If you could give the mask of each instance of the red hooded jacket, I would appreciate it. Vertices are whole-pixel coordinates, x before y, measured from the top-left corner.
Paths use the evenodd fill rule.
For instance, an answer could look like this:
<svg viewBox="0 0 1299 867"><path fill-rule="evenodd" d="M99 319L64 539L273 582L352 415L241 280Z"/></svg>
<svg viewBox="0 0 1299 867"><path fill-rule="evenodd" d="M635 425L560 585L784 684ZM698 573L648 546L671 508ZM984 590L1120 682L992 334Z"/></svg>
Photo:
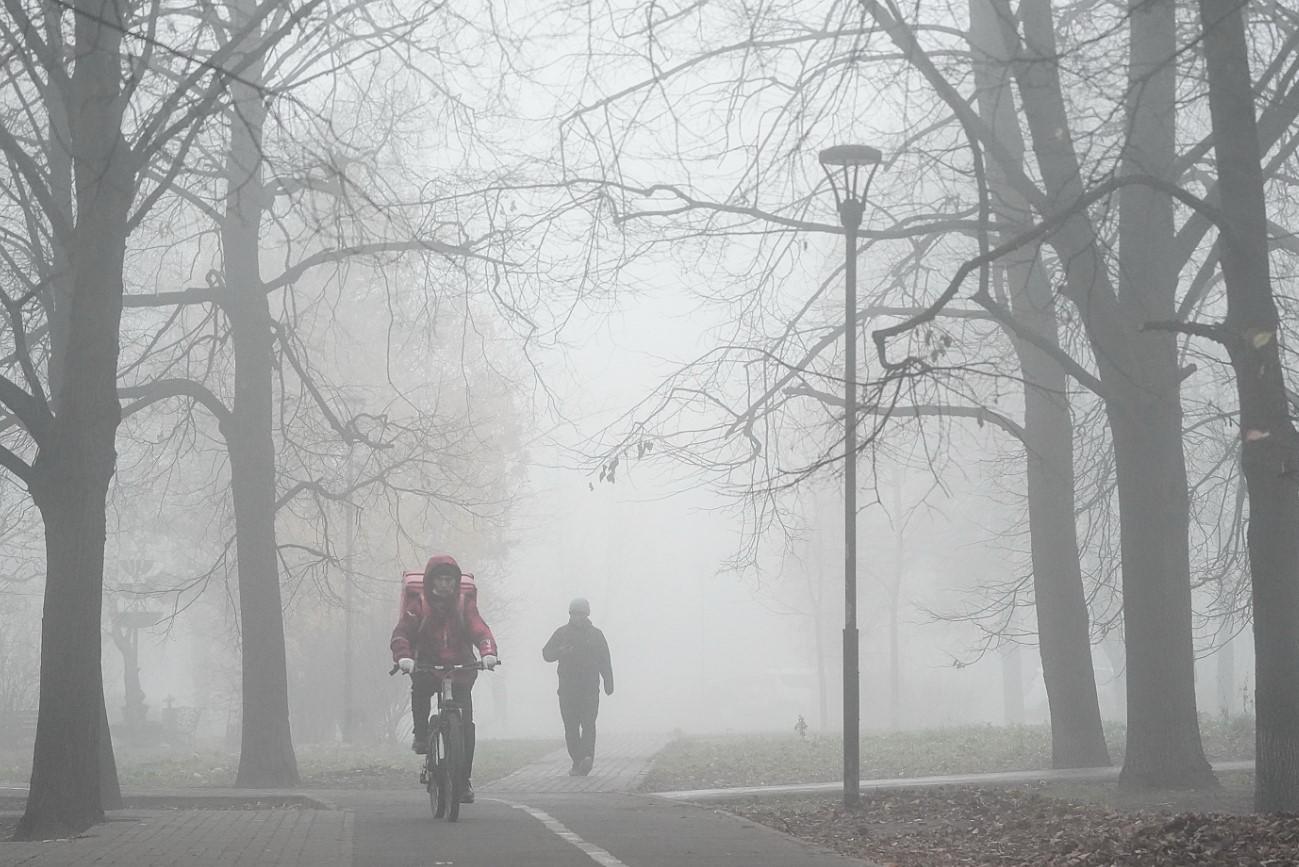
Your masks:
<svg viewBox="0 0 1299 867"><path fill-rule="evenodd" d="M393 631L390 644L394 662L402 658L412 658L426 663L441 664L464 664L475 662L474 647L478 649L480 655L497 655L497 649L493 634L479 613L473 576L462 573L460 591L455 597L443 600L432 596L425 581L421 604L411 605L403 604L398 623ZM461 569L450 555L436 555L430 558L425 568L425 575L438 566ZM457 671L453 678L458 682L473 682L477 675L475 670ZM413 577L408 573L405 580L409 583Z"/></svg>

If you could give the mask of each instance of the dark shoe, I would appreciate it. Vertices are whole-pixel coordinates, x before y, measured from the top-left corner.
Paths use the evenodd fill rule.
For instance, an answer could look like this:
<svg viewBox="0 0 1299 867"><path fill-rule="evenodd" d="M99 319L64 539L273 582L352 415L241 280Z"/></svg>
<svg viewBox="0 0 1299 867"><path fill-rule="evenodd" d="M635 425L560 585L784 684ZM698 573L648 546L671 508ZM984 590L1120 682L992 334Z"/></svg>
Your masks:
<svg viewBox="0 0 1299 867"><path fill-rule="evenodd" d="M427 738L422 738L416 735L413 739L411 747L414 753L421 755L425 755L428 753Z"/></svg>
<svg viewBox="0 0 1299 867"><path fill-rule="evenodd" d="M582 776L585 776L589 774L593 766L593 756L587 756L580 760L576 766L578 774Z"/></svg>
<svg viewBox="0 0 1299 867"><path fill-rule="evenodd" d="M471 781L466 780L460 796L460 802L463 804L474 804L475 796Z"/></svg>

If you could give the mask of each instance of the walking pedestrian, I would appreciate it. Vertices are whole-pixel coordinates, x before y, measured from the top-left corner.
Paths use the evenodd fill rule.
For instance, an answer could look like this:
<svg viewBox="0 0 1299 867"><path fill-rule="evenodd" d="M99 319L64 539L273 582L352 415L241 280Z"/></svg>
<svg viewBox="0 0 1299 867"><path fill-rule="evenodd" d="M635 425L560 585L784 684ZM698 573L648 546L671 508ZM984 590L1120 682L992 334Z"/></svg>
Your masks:
<svg viewBox="0 0 1299 867"><path fill-rule="evenodd" d="M590 622L590 604L585 598L575 598L569 605L569 622L556 630L541 651L546 662L558 662L558 694L567 747L572 763L569 776L587 775L592 769L594 758L600 682L602 678L605 695L613 695L614 685L609 648L603 632Z"/></svg>

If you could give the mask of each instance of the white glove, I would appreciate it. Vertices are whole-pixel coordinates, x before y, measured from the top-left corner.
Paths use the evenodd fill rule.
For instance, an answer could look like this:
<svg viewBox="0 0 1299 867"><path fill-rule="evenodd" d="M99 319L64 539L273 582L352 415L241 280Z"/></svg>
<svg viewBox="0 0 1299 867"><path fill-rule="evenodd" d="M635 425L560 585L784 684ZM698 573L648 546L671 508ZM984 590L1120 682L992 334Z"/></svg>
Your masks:
<svg viewBox="0 0 1299 867"><path fill-rule="evenodd" d="M412 658L400 658L397 663L400 670L404 673L409 674L413 671L415 663Z"/></svg>
<svg viewBox="0 0 1299 867"><path fill-rule="evenodd" d="M495 655L487 654L482 657L483 666L488 670L492 670L499 664L499 660Z"/></svg>

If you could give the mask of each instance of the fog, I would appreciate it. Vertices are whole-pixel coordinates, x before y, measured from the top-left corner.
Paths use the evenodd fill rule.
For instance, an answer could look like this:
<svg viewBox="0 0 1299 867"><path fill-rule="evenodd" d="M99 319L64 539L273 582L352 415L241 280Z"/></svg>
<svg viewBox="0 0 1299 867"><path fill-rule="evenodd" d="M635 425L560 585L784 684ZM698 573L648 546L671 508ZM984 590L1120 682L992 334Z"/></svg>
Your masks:
<svg viewBox="0 0 1299 867"><path fill-rule="evenodd" d="M476 577L480 607L500 646L501 669L480 677L474 698L481 737L560 737L555 668L540 652L574 597L586 597L610 645L617 690L601 702L602 731L713 733L841 730L844 604L843 235L816 154L820 145L871 140L888 152L862 225L857 319L863 448L856 459L862 729L1048 723L1032 582L1024 443L1005 431L1028 425L1018 345L972 302L896 338L891 351L930 362L898 374L868 337L931 303L978 251L969 217L979 208L958 132L926 125L949 112L937 97L921 110L906 71L868 76L828 37L815 62L780 50L751 69L748 54L714 58L710 35L758 13L700 3L627 40L622 27L646 10L634 3L597 22L559 3L535 23L467 13L412 61L362 52L356 77L314 68L330 51L306 52L286 108L275 102L255 161L263 194L248 222L263 229L241 261L272 301L257 324L276 355L265 360L264 442L275 478L260 515L274 530L259 567L281 587L293 743L404 745L409 735L408 681L388 674L402 573L446 552ZM123 750L238 751L241 719L241 587L230 480L250 451L227 452L239 390L230 298L196 309L164 306L173 293L225 290L229 225L215 228L224 158L154 172L177 184L128 239L120 382L125 404L108 504L103 647L104 688L115 742ZM1253 685L1236 469L1232 384L1182 336L1171 349L1189 470L1196 700L1201 713L1251 712ZM1126 712L1117 474L1103 400L1087 387L1098 365L1077 305L1046 303L1056 350L1077 357L1054 398L1072 427L1079 553L1102 718L1123 723ZM46 569L42 519L27 488L4 474L0 493L0 712L14 719L35 710ZM6 415L0 433L9 465L36 460L36 441ZM16 383L47 363L22 364L12 323L0 326L0 364ZM1042 245L1030 255L1047 288L1063 283L1068 256ZM1116 124L1089 131L1087 160L1121 153ZM1104 84L1078 97L1087 119L1119 115ZM149 386L194 377L158 408L133 404ZM191 137L224 155L225 125ZM806 69L842 69L842 85L806 80ZM22 748L0 782L26 779ZM1188 110L1178 123L1202 136L1207 121ZM1223 312L1221 297L1199 298L1205 318ZM1086 164L1081 175L1110 178L1114 167ZM173 105L142 87L135 99Z"/></svg>
<svg viewBox="0 0 1299 867"><path fill-rule="evenodd" d="M585 596L610 646L618 690L601 701L600 726L604 732L792 732L801 716L814 732L841 729L843 590L842 482L833 472L806 487L799 524L773 528L755 544L747 501L721 494L669 463L630 459L611 483L575 457L601 428L717 332L706 317L683 315L693 302L668 288L648 302L586 324L586 340L555 357L561 417L527 442L524 481L498 537L504 548L482 563L453 534L403 543L400 567L376 570L360 546L351 578L301 579L287 596L291 712L297 744L332 744L344 739L346 606L352 605L352 684L356 742L404 742L410 729L405 679L389 676L388 635L395 621L401 568L418 570L429 553L450 552L477 578L480 606L500 645L501 668L480 678L474 699L483 737L559 737L555 667L541 659L540 647L566 619L569 600ZM979 588L1011 581L1026 569L1019 503L998 496L1014 486L988 437L956 433L944 443L954 457L935 463L916 442L865 462L858 524L861 724L866 731L974 724L1046 723L1049 713L1028 609L998 636L961 616L982 604ZM139 632L139 669L150 722L175 722L177 712L197 719L190 748L232 750L238 745L239 668L228 593L215 583L203 593L110 593L112 610L145 610L163 619ZM1219 656L1199 663L1198 688L1202 708L1241 712L1249 700L1250 654L1246 635L1233 642L1232 685L1224 696ZM119 569L174 576L196 567L180 538L152 539L154 547L118 535L112 564ZM1122 653L1115 636L1094 650L1103 717L1123 720ZM111 721L126 752L144 744L124 723L121 652L106 639L103 658ZM20 584L6 634L34 639L41 584ZM10 639L9 670L22 665L21 642ZM127 503L119 508L122 525L139 522ZM897 588L896 636L889 618Z"/></svg>

